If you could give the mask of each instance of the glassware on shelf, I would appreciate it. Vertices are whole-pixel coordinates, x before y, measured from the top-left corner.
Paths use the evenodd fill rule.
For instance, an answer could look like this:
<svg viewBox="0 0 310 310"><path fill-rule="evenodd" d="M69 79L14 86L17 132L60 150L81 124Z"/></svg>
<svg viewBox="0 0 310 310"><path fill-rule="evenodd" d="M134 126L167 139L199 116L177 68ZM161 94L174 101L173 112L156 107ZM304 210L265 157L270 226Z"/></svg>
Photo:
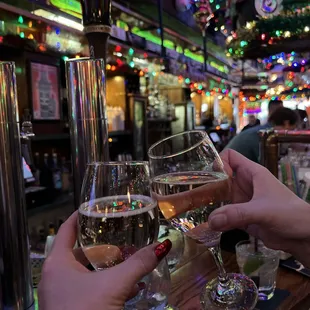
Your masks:
<svg viewBox="0 0 310 310"><path fill-rule="evenodd" d="M226 174L221 160L206 132L200 131L189 131L166 138L153 145L149 150L149 155L151 174L151 188L153 198L157 200L161 211L166 219L170 222L173 227L189 237L206 245L213 256L218 268L218 278L207 283L201 295L201 303L204 309L254 309L257 301L257 287L251 279L241 274L227 274L224 268L220 248L221 233L209 229L208 219L213 210L219 208L230 200L230 187L231 181Z"/></svg>

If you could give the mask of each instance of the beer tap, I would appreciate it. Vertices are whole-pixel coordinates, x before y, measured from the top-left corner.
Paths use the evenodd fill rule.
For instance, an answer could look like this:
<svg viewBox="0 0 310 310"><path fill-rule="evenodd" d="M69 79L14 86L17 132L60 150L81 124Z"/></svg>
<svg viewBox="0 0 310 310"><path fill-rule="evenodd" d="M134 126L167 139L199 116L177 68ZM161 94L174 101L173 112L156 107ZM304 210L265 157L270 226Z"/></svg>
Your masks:
<svg viewBox="0 0 310 310"><path fill-rule="evenodd" d="M23 173L22 164L21 140L25 140L27 135L31 133L26 129L22 139L20 135L20 126L18 114L17 94L15 70L15 64L11 62L0 62L0 173L0 310L8 309L23 310L30 308L34 303L32 288L32 282L29 245L26 212L26 205Z"/></svg>
<svg viewBox="0 0 310 310"><path fill-rule="evenodd" d="M106 54L107 44L111 29L111 0L81 0L83 17L84 31L89 43L91 58L87 59L76 59L67 61L66 66L69 110L70 120L69 118L70 127L73 173L74 185L75 207L78 208L80 203L80 191L87 164L94 161L109 161L109 150L107 120L106 103Z"/></svg>
<svg viewBox="0 0 310 310"><path fill-rule="evenodd" d="M21 127L21 143L22 155L25 160L27 164L33 171L35 170L33 157L31 145L31 140L35 135L33 131L33 127L31 121L31 115L29 109L25 109L24 111L23 120Z"/></svg>

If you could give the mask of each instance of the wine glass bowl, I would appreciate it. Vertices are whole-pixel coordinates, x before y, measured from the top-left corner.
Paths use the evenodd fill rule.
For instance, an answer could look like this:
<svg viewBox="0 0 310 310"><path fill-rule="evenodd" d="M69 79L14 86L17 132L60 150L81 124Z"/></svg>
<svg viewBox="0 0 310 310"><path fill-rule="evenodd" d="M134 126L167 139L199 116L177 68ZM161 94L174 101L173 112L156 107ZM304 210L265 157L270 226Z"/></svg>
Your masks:
<svg viewBox="0 0 310 310"><path fill-rule="evenodd" d="M223 164L213 145L205 132L197 131L193 131L176 135L170 138L165 139L152 146L149 151L150 166L152 178L151 186L153 198L157 200L160 209L165 218L169 221L174 228L181 231L190 237L206 244L218 243L220 238L221 233L212 231L208 228L208 217L215 209L221 207L225 202L229 200L230 192L230 181L224 170Z"/></svg>
<svg viewBox="0 0 310 310"><path fill-rule="evenodd" d="M81 204L79 209L78 224L78 233L79 241L85 255L96 270L108 268L118 264L126 259L140 249L152 243L157 240L159 225L157 203L150 196L149 171L148 162L118 162L116 163L92 163L87 166L81 193Z"/></svg>
<svg viewBox="0 0 310 310"><path fill-rule="evenodd" d="M231 192L231 181L225 172L221 159L206 132L200 131L188 131L166 138L151 146L148 153L150 162L152 197L157 200L161 212L174 228L180 231L189 237L206 245L213 256L218 268L218 278L211 281L207 284L201 295L201 304L206 309L239 309L250 310L255 307L257 300L257 288L252 280L242 275L236 274L227 274L224 268L220 250L220 244L221 232L212 231L209 226L208 221L210 214L216 209L221 207L230 200Z"/></svg>

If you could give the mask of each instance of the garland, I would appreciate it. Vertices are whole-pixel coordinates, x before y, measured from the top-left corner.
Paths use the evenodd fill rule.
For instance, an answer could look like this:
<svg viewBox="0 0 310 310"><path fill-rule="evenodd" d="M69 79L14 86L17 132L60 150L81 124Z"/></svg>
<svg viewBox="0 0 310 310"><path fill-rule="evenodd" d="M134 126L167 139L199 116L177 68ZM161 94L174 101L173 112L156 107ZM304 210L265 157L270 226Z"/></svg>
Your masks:
<svg viewBox="0 0 310 310"><path fill-rule="evenodd" d="M248 22L245 27L240 29L227 38L227 56L231 56L235 58L243 58L245 54L258 47L271 45L281 43L287 40L297 40L310 39L310 5L302 9L296 9L292 11L286 11L276 16L268 18L263 18L257 21Z"/></svg>

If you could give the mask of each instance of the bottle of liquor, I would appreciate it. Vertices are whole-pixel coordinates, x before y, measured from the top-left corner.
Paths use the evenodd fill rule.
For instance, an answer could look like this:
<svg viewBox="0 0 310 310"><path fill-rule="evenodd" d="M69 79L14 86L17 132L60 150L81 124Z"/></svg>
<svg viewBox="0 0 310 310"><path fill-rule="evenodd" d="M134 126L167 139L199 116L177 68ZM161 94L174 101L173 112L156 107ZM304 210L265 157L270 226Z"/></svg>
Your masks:
<svg viewBox="0 0 310 310"><path fill-rule="evenodd" d="M92 58L101 58L106 59L106 55L107 43L109 36L111 32L111 0L81 0L83 18L84 32L88 40L90 49L90 53Z"/></svg>
<svg viewBox="0 0 310 310"><path fill-rule="evenodd" d="M45 247L45 251L44 252L46 258L50 252L52 248L53 243L55 239L55 228L54 224L50 224L49 227L49 233L46 239Z"/></svg>
<svg viewBox="0 0 310 310"><path fill-rule="evenodd" d="M70 188L70 171L67 164L66 159L67 158L63 157L61 159L61 169L62 187L62 191L64 192L68 192Z"/></svg>
<svg viewBox="0 0 310 310"><path fill-rule="evenodd" d="M62 180L61 171L60 167L58 163L58 157L57 153L53 153L52 156L51 168L53 176L53 180L54 188L56 192L60 192L62 188Z"/></svg>
<svg viewBox="0 0 310 310"><path fill-rule="evenodd" d="M39 253L43 253L45 248L46 234L44 228L41 228L39 231L39 236L38 241L35 247L35 251L37 251Z"/></svg>
<svg viewBox="0 0 310 310"><path fill-rule="evenodd" d="M51 170L49 157L48 153L45 153L44 155L42 169L41 168L40 178L40 182L41 186L43 186L49 189L50 190L54 188L53 175L52 171Z"/></svg>
<svg viewBox="0 0 310 310"><path fill-rule="evenodd" d="M34 167L35 171L34 174L35 180L35 184L36 186L40 186L40 176L41 170L40 155L37 151L34 156Z"/></svg>

